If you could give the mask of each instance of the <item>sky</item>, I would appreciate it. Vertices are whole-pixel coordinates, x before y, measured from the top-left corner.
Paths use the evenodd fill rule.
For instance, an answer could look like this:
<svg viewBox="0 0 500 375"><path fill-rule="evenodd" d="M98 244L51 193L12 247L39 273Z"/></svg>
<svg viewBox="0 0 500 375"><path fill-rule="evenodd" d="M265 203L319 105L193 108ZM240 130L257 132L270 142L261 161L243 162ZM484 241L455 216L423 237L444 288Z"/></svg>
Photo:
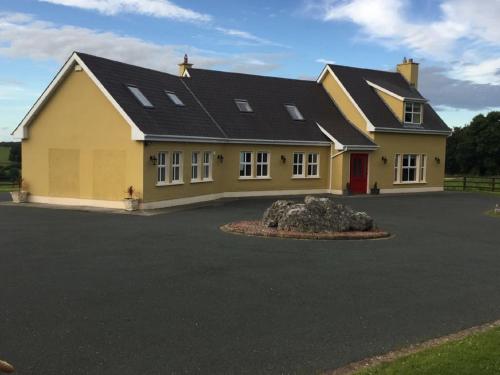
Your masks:
<svg viewBox="0 0 500 375"><path fill-rule="evenodd" d="M500 109L500 0L250 0L0 0L0 141L12 140L10 134L53 78L72 51L80 51L176 74L184 52L196 67L302 79L317 79L325 63L330 63L391 71L406 56L420 63L419 91L427 98L449 126L464 126L477 114Z"/></svg>

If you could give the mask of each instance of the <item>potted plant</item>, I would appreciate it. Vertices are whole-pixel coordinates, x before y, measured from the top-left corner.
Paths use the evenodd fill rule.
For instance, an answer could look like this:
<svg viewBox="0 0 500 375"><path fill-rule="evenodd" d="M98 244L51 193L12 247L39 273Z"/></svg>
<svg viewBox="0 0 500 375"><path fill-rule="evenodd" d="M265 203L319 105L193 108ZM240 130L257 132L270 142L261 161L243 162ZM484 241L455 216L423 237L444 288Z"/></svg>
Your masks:
<svg viewBox="0 0 500 375"><path fill-rule="evenodd" d="M376 181L373 186L373 188L371 188L371 194L376 195L378 195L380 193L380 189L378 188L378 184Z"/></svg>
<svg viewBox="0 0 500 375"><path fill-rule="evenodd" d="M17 186L17 190L13 191L10 192L12 200L15 203L24 203L28 201L28 196L27 185L23 178L19 178L18 181Z"/></svg>
<svg viewBox="0 0 500 375"><path fill-rule="evenodd" d="M129 211L133 211L138 210L139 206L139 200L137 197L137 195L133 186L129 186L126 192L128 196L124 199L124 204L125 210Z"/></svg>
<svg viewBox="0 0 500 375"><path fill-rule="evenodd" d="M343 191L343 195L351 195L351 191L350 184L349 182L346 183L346 187Z"/></svg>

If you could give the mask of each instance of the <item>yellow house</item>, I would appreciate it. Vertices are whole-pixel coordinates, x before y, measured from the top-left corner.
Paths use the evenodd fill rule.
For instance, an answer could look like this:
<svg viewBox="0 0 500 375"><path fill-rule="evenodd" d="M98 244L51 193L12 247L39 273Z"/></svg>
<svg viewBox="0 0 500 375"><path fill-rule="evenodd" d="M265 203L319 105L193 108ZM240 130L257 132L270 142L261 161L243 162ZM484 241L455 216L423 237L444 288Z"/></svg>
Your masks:
<svg viewBox="0 0 500 375"><path fill-rule="evenodd" d="M231 197L326 193L337 194L367 194L376 186L383 193L443 191L445 146L450 130L418 91L418 65L411 60L399 64L396 73L332 65L325 66L317 81L298 80L196 69L185 59L177 76L81 53L74 52L13 133L22 140L23 177L27 184L32 202L121 208L128 187L133 186L143 208L157 208Z"/></svg>

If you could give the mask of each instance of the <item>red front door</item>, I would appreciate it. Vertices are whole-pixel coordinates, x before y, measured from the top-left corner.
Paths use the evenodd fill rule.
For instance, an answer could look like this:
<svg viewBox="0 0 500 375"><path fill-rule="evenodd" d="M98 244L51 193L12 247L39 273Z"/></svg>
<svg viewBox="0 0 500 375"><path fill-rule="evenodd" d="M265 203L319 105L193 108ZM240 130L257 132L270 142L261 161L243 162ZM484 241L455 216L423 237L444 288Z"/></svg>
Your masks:
<svg viewBox="0 0 500 375"><path fill-rule="evenodd" d="M368 154L351 154L350 163L350 189L352 193L357 194L366 194L367 190Z"/></svg>

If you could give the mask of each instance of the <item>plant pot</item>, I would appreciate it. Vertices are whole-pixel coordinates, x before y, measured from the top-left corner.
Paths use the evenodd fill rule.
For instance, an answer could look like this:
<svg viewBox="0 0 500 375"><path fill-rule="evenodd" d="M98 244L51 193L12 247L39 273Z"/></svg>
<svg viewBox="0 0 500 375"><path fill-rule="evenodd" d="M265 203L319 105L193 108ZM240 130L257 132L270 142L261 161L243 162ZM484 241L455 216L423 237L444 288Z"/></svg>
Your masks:
<svg viewBox="0 0 500 375"><path fill-rule="evenodd" d="M352 195L352 194L350 190L351 189L344 189L342 192L343 195Z"/></svg>
<svg viewBox="0 0 500 375"><path fill-rule="evenodd" d="M139 199L131 198L126 198L122 201L124 201L124 207L126 211L135 211L139 209Z"/></svg>
<svg viewBox="0 0 500 375"><path fill-rule="evenodd" d="M11 192L10 192L12 200L15 203L24 203L28 202L28 194L30 194L26 191L13 191Z"/></svg>
<svg viewBox="0 0 500 375"><path fill-rule="evenodd" d="M378 188L372 188L371 187L370 192L372 195L376 195L380 194L380 189Z"/></svg>

